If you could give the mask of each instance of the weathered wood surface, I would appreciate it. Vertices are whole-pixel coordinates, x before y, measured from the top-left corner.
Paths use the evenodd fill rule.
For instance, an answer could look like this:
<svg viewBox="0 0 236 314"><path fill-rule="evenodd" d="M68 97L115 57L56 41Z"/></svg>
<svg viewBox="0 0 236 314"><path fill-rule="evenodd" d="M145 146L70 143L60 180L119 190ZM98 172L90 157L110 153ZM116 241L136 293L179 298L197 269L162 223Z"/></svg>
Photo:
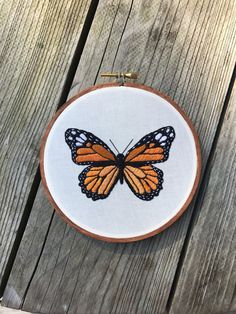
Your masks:
<svg viewBox="0 0 236 314"><path fill-rule="evenodd" d="M235 293L236 273L236 238L235 234L236 228L236 196L235 192L236 182L236 83L226 114L216 149L212 157L212 161L208 170L209 181L206 186L199 205L201 211L195 222L186 253L173 300L173 304L171 308L171 313L197 313L201 314L218 313L227 313L231 311L236 311L236 297Z"/></svg>
<svg viewBox="0 0 236 314"><path fill-rule="evenodd" d="M0 198L1 202L0 229L0 285L13 246L23 213L26 207L33 180L38 166L38 154L40 140L44 129L50 118L57 108L68 74L72 59L78 43L90 2L85 0L54 1L46 0L10 0L1 2L0 16L1 24L0 34L1 38L0 53L0 84L1 88L0 93L1 104L0 115Z"/></svg>
<svg viewBox="0 0 236 314"><path fill-rule="evenodd" d="M29 313L24 311L18 310L14 310L10 308L4 307L3 308L0 304L0 314L29 314Z"/></svg>
<svg viewBox="0 0 236 314"><path fill-rule="evenodd" d="M101 0L94 19L71 90L70 97L82 89L103 81L98 76L102 71L117 70L135 70L141 73L139 82L158 88L179 102L192 119L199 133L203 151L203 165L205 165L211 149L234 64L235 46L235 1L210 0L152 1L140 0L135 1ZM109 244L90 239L79 234L69 227L56 215L52 214L52 209L47 203L40 186L36 200L3 297L3 304L12 307L21 307L25 310L46 313L165 313L176 269L185 238L193 206L187 212L181 219L170 228L156 237L135 244Z"/></svg>

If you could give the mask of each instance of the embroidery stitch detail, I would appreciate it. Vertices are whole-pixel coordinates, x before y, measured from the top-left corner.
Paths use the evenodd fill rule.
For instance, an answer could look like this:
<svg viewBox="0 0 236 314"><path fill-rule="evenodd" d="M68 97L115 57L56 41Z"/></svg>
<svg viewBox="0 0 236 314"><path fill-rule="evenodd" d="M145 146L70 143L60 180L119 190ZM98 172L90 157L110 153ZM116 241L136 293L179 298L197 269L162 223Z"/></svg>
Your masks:
<svg viewBox="0 0 236 314"><path fill-rule="evenodd" d="M114 187L119 180L121 184L125 181L133 193L140 199L148 201L159 195L160 190L164 188L162 187L163 179L163 171L153 166L152 164L163 162L167 160L169 156L169 151L172 143L175 137L175 132L173 127L167 126L150 133L139 140L139 142L129 149L126 155L122 153L114 154L107 144L91 133L86 131L73 128L67 129L65 133L65 140L71 150L72 158L73 162L79 165L90 165L83 170L79 176L79 183L82 193L93 200L104 199L108 197Z"/></svg>

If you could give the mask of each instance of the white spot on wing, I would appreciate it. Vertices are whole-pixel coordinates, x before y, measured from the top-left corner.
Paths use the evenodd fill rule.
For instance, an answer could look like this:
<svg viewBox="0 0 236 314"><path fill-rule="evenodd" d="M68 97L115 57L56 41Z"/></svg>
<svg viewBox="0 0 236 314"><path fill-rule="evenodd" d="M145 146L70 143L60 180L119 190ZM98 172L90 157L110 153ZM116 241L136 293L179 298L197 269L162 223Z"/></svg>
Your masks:
<svg viewBox="0 0 236 314"><path fill-rule="evenodd" d="M163 133L158 133L155 137L156 140L159 140L161 138L162 134Z"/></svg>
<svg viewBox="0 0 236 314"><path fill-rule="evenodd" d="M76 137L75 140L76 138L76 142L78 142L82 144L85 142L81 137Z"/></svg>
<svg viewBox="0 0 236 314"><path fill-rule="evenodd" d="M86 134L81 133L80 136L84 141L88 138L84 135Z"/></svg>
<svg viewBox="0 0 236 314"><path fill-rule="evenodd" d="M163 136L162 138L161 136L160 142L162 142L166 140L167 138L167 136Z"/></svg>

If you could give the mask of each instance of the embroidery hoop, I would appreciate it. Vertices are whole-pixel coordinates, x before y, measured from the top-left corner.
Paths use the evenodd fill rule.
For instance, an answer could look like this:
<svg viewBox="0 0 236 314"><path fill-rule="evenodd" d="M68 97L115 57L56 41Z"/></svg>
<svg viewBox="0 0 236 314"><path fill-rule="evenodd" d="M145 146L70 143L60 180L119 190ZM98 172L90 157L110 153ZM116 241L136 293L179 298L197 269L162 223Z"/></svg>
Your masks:
<svg viewBox="0 0 236 314"><path fill-rule="evenodd" d="M197 133L195 130L191 121L185 113L179 106L178 104L169 97L159 91L147 86L135 83L126 82L123 79L122 85L120 82L100 84L100 85L93 86L80 92L65 103L56 113L49 124L42 139L40 150L40 168L43 186L47 196L51 204L62 219L81 233L96 239L105 241L110 242L131 242L145 239L153 236L161 232L173 224L185 211L188 207L192 200L196 191L200 180L201 164L201 157L200 146ZM59 207L55 201L48 187L48 186L45 174L45 162L44 158L45 148L46 143L51 130L58 117L62 114L64 110L76 100L85 95L89 93L100 89L112 87L118 87L121 86L129 87L139 89L152 93L164 99L178 111L184 119L191 131L194 141L196 149L196 153L197 165L196 173L193 185L191 191L188 196L185 202L178 212L167 222L160 227L152 231L138 236L117 238L107 236L103 236L87 230L78 225L71 220ZM83 170L78 169L78 174Z"/></svg>

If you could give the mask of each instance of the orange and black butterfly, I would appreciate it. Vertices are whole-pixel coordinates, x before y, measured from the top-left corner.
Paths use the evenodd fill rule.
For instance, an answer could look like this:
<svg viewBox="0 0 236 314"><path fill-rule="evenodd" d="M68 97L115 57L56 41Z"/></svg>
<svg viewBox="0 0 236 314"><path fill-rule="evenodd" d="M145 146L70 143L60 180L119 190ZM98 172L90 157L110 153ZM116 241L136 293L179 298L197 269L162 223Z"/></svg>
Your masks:
<svg viewBox="0 0 236 314"><path fill-rule="evenodd" d="M73 128L67 129L65 133L65 140L71 150L73 162L79 165L90 165L83 170L79 176L79 185L88 198L95 200L107 198L118 181L122 184L125 180L132 192L140 199L148 201L157 196L162 188L163 178L163 172L159 169L153 166L152 164L164 162L168 159L171 145L175 137L175 132L172 126L167 126L150 133L145 136L124 155L125 152L115 155L109 147L101 140L90 132Z"/></svg>

